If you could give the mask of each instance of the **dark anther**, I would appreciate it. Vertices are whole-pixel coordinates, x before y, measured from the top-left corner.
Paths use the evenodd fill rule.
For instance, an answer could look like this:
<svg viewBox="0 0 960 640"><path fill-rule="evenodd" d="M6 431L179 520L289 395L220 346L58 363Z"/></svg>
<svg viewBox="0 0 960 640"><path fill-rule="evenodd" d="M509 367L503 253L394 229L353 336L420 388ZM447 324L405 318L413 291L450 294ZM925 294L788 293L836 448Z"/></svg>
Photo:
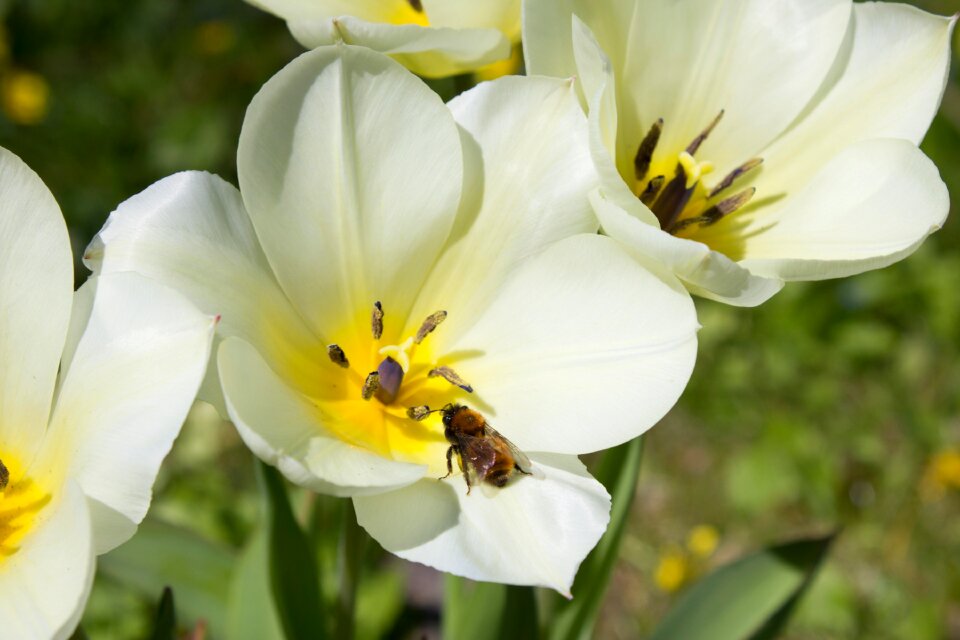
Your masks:
<svg viewBox="0 0 960 640"><path fill-rule="evenodd" d="M641 202L647 206L651 206L657 195L665 182L665 176L660 175L653 178L648 182L646 187L640 196Z"/></svg>
<svg viewBox="0 0 960 640"><path fill-rule="evenodd" d="M470 393L474 392L472 386L461 378L455 371L448 367L443 366L432 369L428 373L428 378L441 377L451 384L460 388Z"/></svg>
<svg viewBox="0 0 960 640"><path fill-rule="evenodd" d="M411 7L416 11L422 13L423 11L421 0L408 0Z"/></svg>
<svg viewBox="0 0 960 640"><path fill-rule="evenodd" d="M381 338L383 330L383 323L384 313L382 307L381 302L377 300L374 304L371 316L371 326L373 338L378 341Z"/></svg>
<svg viewBox="0 0 960 640"><path fill-rule="evenodd" d="M332 362L343 368L349 368L349 362L344 351L339 345L332 344L327 346L327 352L329 357Z"/></svg>
<svg viewBox="0 0 960 640"><path fill-rule="evenodd" d="M369 374L366 379L362 388L361 395L364 400L370 400L379 389L380 387L380 377L378 372L374 371Z"/></svg>
<svg viewBox="0 0 960 640"><path fill-rule="evenodd" d="M425 319L418 331L414 339L415 344L419 344L431 333L447 318L447 311L440 310L432 314Z"/></svg>
<svg viewBox="0 0 960 640"><path fill-rule="evenodd" d="M425 405L416 406L408 408L406 412L407 416L411 419L418 422L424 420L431 412L429 406Z"/></svg>
<svg viewBox="0 0 960 640"><path fill-rule="evenodd" d="M636 181L642 181L646 176L651 164L652 158L662 132L664 121L660 117L652 126L639 146L634 161Z"/></svg>
<svg viewBox="0 0 960 640"><path fill-rule="evenodd" d="M708 193L708 198L712 198L729 188L735 181L745 174L751 171L762 164L762 158L754 158L733 170L719 183Z"/></svg>
<svg viewBox="0 0 960 640"><path fill-rule="evenodd" d="M707 209L699 216L682 220L673 225L668 231L673 234L694 224L698 224L702 226L708 226L714 224L728 215L738 210L748 203L755 193L757 189L751 187L712 206Z"/></svg>
<svg viewBox="0 0 960 640"><path fill-rule="evenodd" d="M0 491L4 491L9 482L10 474L9 476L9 471L2 461L0 461Z"/></svg>
<svg viewBox="0 0 960 640"><path fill-rule="evenodd" d="M692 196L693 190L686 187L686 171L678 164L675 176L663 189L651 208L661 223L661 228L668 230L672 227Z"/></svg>
<svg viewBox="0 0 960 640"><path fill-rule="evenodd" d="M697 151L720 121L724 114L724 110L721 110L711 123L689 144L686 150L691 156L695 155Z"/></svg>

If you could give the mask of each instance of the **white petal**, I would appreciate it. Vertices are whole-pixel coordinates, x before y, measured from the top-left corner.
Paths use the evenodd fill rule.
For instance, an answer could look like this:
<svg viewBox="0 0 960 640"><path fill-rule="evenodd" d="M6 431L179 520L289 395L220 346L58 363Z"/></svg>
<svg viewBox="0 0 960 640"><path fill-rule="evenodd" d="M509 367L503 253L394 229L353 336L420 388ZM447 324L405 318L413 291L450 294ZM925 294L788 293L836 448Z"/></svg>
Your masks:
<svg viewBox="0 0 960 640"><path fill-rule="evenodd" d="M523 7L523 41L527 73L560 77L569 77L577 73L577 65L574 55L572 37L572 16L585 23L601 42L607 53L619 61L623 45L627 40L627 30L639 5L632 0L526 0Z"/></svg>
<svg viewBox="0 0 960 640"><path fill-rule="evenodd" d="M593 206L605 233L622 243L625 249L641 263L652 269L657 269L657 263L664 266L681 279L691 293L737 306L752 307L765 302L783 287L783 282L780 278L755 275L746 268L722 254L712 250L703 243L676 237L664 232L658 227L641 222L595 191L592 197Z"/></svg>
<svg viewBox="0 0 960 640"><path fill-rule="evenodd" d="M73 274L69 237L58 206L52 195L37 175L16 156L0 147L0 310L0 440L6 448L18 451L27 460L40 442L46 426L60 358L69 321Z"/></svg>
<svg viewBox="0 0 960 640"><path fill-rule="evenodd" d="M567 595L579 564L596 544L609 522L610 498L603 486L594 480L575 457L535 453L532 458L543 477L526 476L517 478L504 488L485 492L478 489L467 495L462 475L458 474L440 482L428 478L396 492L354 499L358 521L385 549L403 558L475 580L549 587Z"/></svg>
<svg viewBox="0 0 960 640"><path fill-rule="evenodd" d="M251 3L280 17L291 19L330 18L347 15L355 16L364 20L379 22L394 22L406 15L412 15L412 8L408 0L250 0Z"/></svg>
<svg viewBox="0 0 960 640"><path fill-rule="evenodd" d="M448 110L425 84L386 57L355 47L340 45L305 53L271 79L251 102L244 124L237 158L241 192L265 252L290 299L318 333L345 330L345 324L358 331L365 329L355 322L358 311L367 311L377 299L389 313L404 317L441 248L455 216L462 185L462 152L455 124Z"/></svg>
<svg viewBox="0 0 960 640"><path fill-rule="evenodd" d="M898 139L881 139L862 142L851 146L828 163L806 188L787 199L780 210L758 212L755 224L766 229L749 237L741 264L754 273L791 280L814 280L846 276L888 265L912 253L928 235L941 227L949 210L949 194L934 164L911 142Z"/></svg>
<svg viewBox="0 0 960 640"><path fill-rule="evenodd" d="M467 334L438 340L439 353L481 354L452 363L454 368L475 387L475 399L469 401L486 414L492 425L523 450L581 453L607 448L635 437L654 425L673 405L689 380L696 354L696 318L693 302L677 281L667 284L646 271L613 240L595 235L583 235L563 240L520 266Z"/></svg>
<svg viewBox="0 0 960 640"><path fill-rule="evenodd" d="M422 318L441 307L449 312L443 332L454 332L486 305L518 262L560 239L578 233L595 231L598 225L586 195L598 180L589 154L586 119L580 107L572 82L545 78L507 77L480 85L453 100L449 105L463 131L468 181L457 221L443 254L422 292L407 330L415 331Z"/></svg>
<svg viewBox="0 0 960 640"><path fill-rule="evenodd" d="M459 28L489 28L499 30L511 40L518 41L520 37L521 19L521 0L485 0L481 3L474 0L423 0L422 5L432 25Z"/></svg>
<svg viewBox="0 0 960 640"><path fill-rule="evenodd" d="M391 56L415 73L427 77L439 78L468 72L510 56L510 43L503 33L493 29L459 29L444 27L427 27L410 24L384 24L364 21L350 16L344 16L333 20L295 20L288 23L295 38L308 48L334 44L339 42L366 47Z"/></svg>
<svg viewBox="0 0 960 640"><path fill-rule="evenodd" d="M258 457L279 469L290 481L318 492L341 496L348 496L382 492L412 483L421 478L426 470L424 466L396 462L350 445L333 436L324 425L325 417L315 404L292 389L274 373L252 346L236 338L228 338L221 344L218 354L218 362L229 414L244 441Z"/></svg>
<svg viewBox="0 0 960 640"><path fill-rule="evenodd" d="M20 549L9 557L3 558L0 576L0 627L4 638L18 639L51 638L62 640L70 637L81 618L92 583L95 563L90 519L82 491L71 481L59 489L53 501L40 512L42 519L23 540Z"/></svg>
<svg viewBox="0 0 960 640"><path fill-rule="evenodd" d="M169 451L194 400L207 363L215 319L201 313L182 296L137 274L127 273L92 278L83 288L97 287L89 319L62 384L51 421L50 436L58 450L65 452L69 465L68 475L78 480L86 496L135 525L143 519L151 501L152 486L162 460ZM124 542L136 527L117 525L115 517L108 514L102 523L94 520L96 549L101 554Z"/></svg>
<svg viewBox="0 0 960 640"><path fill-rule="evenodd" d="M559 29L563 18L557 15L564 10L575 13L593 30L601 46L612 59L619 86L620 135L617 161L623 175L632 175L632 162L640 141L657 117L666 120L659 150L678 154L721 110L727 110L724 120L703 146L699 156L714 161L720 169L736 166L777 136L795 118L823 80L842 41L850 13L850 0L690 0L682 2L625 2L621 0L577 0L558 3L534 0L527 9L528 22L537 14L552 14L551 23ZM548 38L564 39L570 28L568 23L558 32L529 27L527 46L533 72L542 72L537 61L545 58L534 50Z"/></svg>
<svg viewBox="0 0 960 640"><path fill-rule="evenodd" d="M882 137L904 138L919 144L937 110L945 87L950 60L950 41L955 20L929 14L907 5L882 2L855 3L852 23L845 43L824 85L807 108L802 119L768 149L761 152L766 165L755 181L759 194L796 190L818 173L826 161L855 142Z"/></svg>
<svg viewBox="0 0 960 640"><path fill-rule="evenodd" d="M224 335L237 335L269 354L275 367L290 373L290 378L305 380L319 378L318 363L326 358L325 347L306 326L279 286L264 255L237 189L216 176L200 172L184 172L163 179L119 206L86 251L85 262L95 273L108 274L133 270L178 291L208 315L221 315L220 332ZM203 398L222 408L215 368L211 366Z"/></svg>
<svg viewBox="0 0 960 640"><path fill-rule="evenodd" d="M639 200L619 174L616 164L616 157L618 124L616 84L612 63L602 49L589 27L574 15L573 20L573 42L581 86L587 95L591 152L599 177L601 191L605 197L637 219L651 225L659 226L656 216Z"/></svg>

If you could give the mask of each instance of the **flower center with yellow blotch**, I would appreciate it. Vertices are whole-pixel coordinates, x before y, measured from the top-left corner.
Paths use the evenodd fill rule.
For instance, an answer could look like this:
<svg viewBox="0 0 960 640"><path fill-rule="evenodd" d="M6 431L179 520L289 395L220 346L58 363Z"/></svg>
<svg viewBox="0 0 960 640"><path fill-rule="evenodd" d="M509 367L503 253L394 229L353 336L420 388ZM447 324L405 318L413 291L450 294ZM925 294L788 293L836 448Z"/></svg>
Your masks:
<svg viewBox="0 0 960 640"><path fill-rule="evenodd" d="M421 0L390 0L396 6L388 22L392 24L413 24L423 26L429 26L429 20L422 6Z"/></svg>
<svg viewBox="0 0 960 640"><path fill-rule="evenodd" d="M685 149L676 155L658 154L658 144L664 124L663 118L656 121L639 145L634 161L635 193L640 200L651 209L658 219L662 229L675 236L701 241L716 250L731 254L720 240L724 234L715 233L718 223L734 219L754 196L756 188L735 189L736 182L763 164L761 158L752 158L708 186L706 177L714 172L714 164L696 158L698 150L722 119L722 110L705 129L691 141Z"/></svg>
<svg viewBox="0 0 960 640"><path fill-rule="evenodd" d="M4 451L0 456L0 562L18 551L23 540L33 527L40 512L50 501L51 495L25 474L25 469L16 457Z"/></svg>
<svg viewBox="0 0 960 640"><path fill-rule="evenodd" d="M339 392L334 401L321 401L319 405L328 426L340 439L388 458L427 465L436 470L444 468L446 443L441 425L423 421L442 406L471 398L474 387L452 367L457 356L437 354L428 337L446 320L447 312L440 310L426 316L415 333L404 335L385 329L390 323L380 302L375 302L370 313L369 331L343 330L343 340L327 346L329 366L340 371L333 376Z"/></svg>

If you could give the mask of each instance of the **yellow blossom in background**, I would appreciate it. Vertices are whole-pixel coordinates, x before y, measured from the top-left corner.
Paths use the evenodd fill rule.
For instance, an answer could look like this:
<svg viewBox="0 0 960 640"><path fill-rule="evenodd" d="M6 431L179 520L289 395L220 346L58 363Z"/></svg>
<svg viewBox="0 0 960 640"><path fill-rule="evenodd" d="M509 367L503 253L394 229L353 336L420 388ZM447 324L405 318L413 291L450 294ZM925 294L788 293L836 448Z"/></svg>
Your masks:
<svg viewBox="0 0 960 640"><path fill-rule="evenodd" d="M702 559L711 556L716 549L719 543L719 532L713 526L707 525L698 525L691 530L687 538L687 549L695 556Z"/></svg>
<svg viewBox="0 0 960 640"><path fill-rule="evenodd" d="M928 463L921 485L921 493L924 499L933 500L941 498L947 489L960 489L960 450L954 449L946 449L934 455Z"/></svg>
<svg viewBox="0 0 960 640"><path fill-rule="evenodd" d="M685 554L677 550L669 550L661 555L654 577L655 583L660 590L669 593L673 593L680 589L688 580L690 576L690 564Z"/></svg>
<svg viewBox="0 0 960 640"><path fill-rule="evenodd" d="M483 67L477 70L474 75L477 82L493 80L503 76L511 75L515 75L519 73L523 64L523 54L521 45L513 46L510 57Z"/></svg>
<svg viewBox="0 0 960 640"><path fill-rule="evenodd" d="M234 47L236 40L236 33L232 25L224 21L212 20L201 24L194 31L194 47L200 55L213 56L225 53Z"/></svg>
<svg viewBox="0 0 960 640"><path fill-rule="evenodd" d="M48 111L50 90L49 85L44 77L36 73L25 71L12 71L5 76L0 84L0 98L5 115L14 123L22 125L34 125L44 120Z"/></svg>

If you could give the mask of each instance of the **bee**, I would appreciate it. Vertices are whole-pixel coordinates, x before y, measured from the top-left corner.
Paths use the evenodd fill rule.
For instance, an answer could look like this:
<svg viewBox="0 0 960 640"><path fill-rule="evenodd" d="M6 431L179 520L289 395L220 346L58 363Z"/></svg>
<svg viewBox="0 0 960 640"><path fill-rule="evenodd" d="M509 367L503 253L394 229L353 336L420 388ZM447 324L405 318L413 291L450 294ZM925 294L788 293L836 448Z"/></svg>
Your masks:
<svg viewBox="0 0 960 640"><path fill-rule="evenodd" d="M500 488L504 487L516 473L533 476L532 465L529 458L508 440L487 423L482 414L465 406L456 404L448 404L440 410L445 429L444 434L450 445L446 454L448 473L441 480L453 474L452 457L456 454L467 485L467 494L469 495L473 485L483 483Z"/></svg>

